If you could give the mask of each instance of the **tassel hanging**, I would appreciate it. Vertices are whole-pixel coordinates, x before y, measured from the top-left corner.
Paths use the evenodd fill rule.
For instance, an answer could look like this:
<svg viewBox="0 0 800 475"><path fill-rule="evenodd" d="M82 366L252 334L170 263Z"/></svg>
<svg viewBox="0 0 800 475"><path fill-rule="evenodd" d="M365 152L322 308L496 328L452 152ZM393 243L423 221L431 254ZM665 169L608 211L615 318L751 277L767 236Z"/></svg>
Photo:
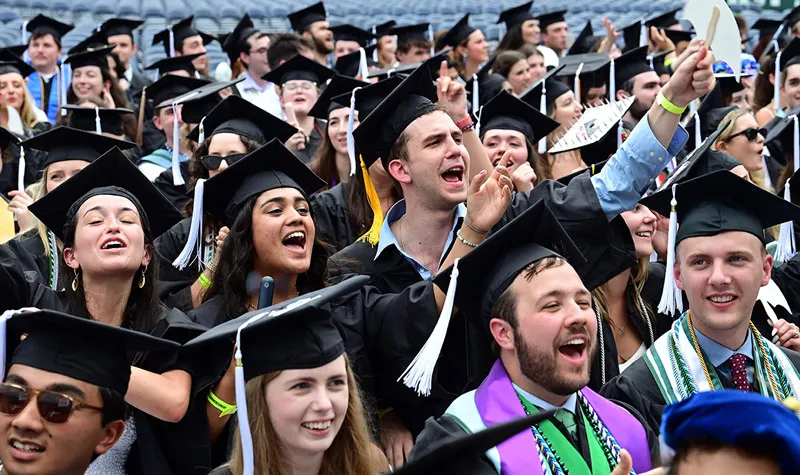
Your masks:
<svg viewBox="0 0 800 475"><path fill-rule="evenodd" d="M191 262L193 253L196 252L198 263L198 270L202 270L200 266L202 259L202 241L201 237L203 229L203 207L204 187L205 179L197 179L194 191L192 214L188 239L178 257L172 262L172 266L180 270L185 269Z"/></svg>
<svg viewBox="0 0 800 475"><path fill-rule="evenodd" d="M102 135L102 127L100 115L99 111L99 107L95 106L95 130L96 134L101 135Z"/></svg>
<svg viewBox="0 0 800 475"><path fill-rule="evenodd" d="M177 103L173 103L172 108L174 116L173 123L173 135L172 158L172 163L173 185L176 186L181 186L185 184L180 168L180 155L179 150L180 146L179 123L179 112Z"/></svg>
<svg viewBox="0 0 800 475"><path fill-rule="evenodd" d="M25 185L24 180L26 167L26 163L24 147L20 145L20 154L18 164L18 174L17 178L18 184L18 190L24 193L25 189Z"/></svg>
<svg viewBox="0 0 800 475"><path fill-rule="evenodd" d="M480 106L479 93L479 82L477 74L473 74L472 79L472 109L473 113L477 112Z"/></svg>
<svg viewBox="0 0 800 475"><path fill-rule="evenodd" d="M788 262L796 253L796 246L794 232L794 224L792 220L780 224L778 244L775 254L775 262ZM784 199L789 202L791 202L791 194L789 181L786 182L784 190Z"/></svg>
<svg viewBox="0 0 800 475"><path fill-rule="evenodd" d="M676 185L672 185L672 190L673 196L671 203L670 219L668 237L668 250L666 266L666 273L662 293L662 297L658 305L658 311L663 314L668 314L673 315L677 313L682 313L683 306L681 292L676 283L674 277L675 251L675 244L678 225L676 191Z"/></svg>
<svg viewBox="0 0 800 475"><path fill-rule="evenodd" d="M608 83L609 93L609 99L612 103L616 102L616 91L615 86L616 88L615 77L615 62L613 58L610 61L609 84Z"/></svg>
<svg viewBox="0 0 800 475"><path fill-rule="evenodd" d="M459 271L458 272L458 257L454 262L444 304L439 318L429 338L412 362L398 379L402 379L405 386L416 390L418 395L429 396L431 391L433 375L437 361L438 361L452 315Z"/></svg>
<svg viewBox="0 0 800 475"><path fill-rule="evenodd" d="M781 103L780 89L779 85L782 84L781 79L781 59L783 51L779 51L776 56L775 62L775 66L774 85L775 83L773 99L775 112L780 113Z"/></svg>
<svg viewBox="0 0 800 475"><path fill-rule="evenodd" d="M477 136L480 137L481 122L480 121L481 119L483 106L481 106L478 110L476 115L477 119L477 123L475 125L475 131Z"/></svg>
<svg viewBox="0 0 800 475"><path fill-rule="evenodd" d="M168 30L169 38L169 56L171 57L175 57L175 42L173 28L170 24L167 29Z"/></svg>
<svg viewBox="0 0 800 475"><path fill-rule="evenodd" d="M703 139L701 135L701 122L700 117L698 112L694 112L694 131L695 141L694 148L697 149L701 146Z"/></svg>
<svg viewBox="0 0 800 475"><path fill-rule="evenodd" d="M546 85L546 81L542 81L542 90L540 100L540 113L547 115ZM547 152L547 137L545 136L539 141L538 146L538 153L541 155Z"/></svg>
<svg viewBox="0 0 800 475"><path fill-rule="evenodd" d="M647 27L645 23L642 23L640 28L639 47L641 47L647 45L647 41L648 35ZM651 70L652 68L652 55L650 59L651 63Z"/></svg>
<svg viewBox="0 0 800 475"><path fill-rule="evenodd" d="M574 79L573 90L576 102L581 103L580 79L580 76L585 63L581 62L578 67L576 71Z"/></svg>
<svg viewBox="0 0 800 475"><path fill-rule="evenodd" d="M360 55L359 66L358 70L357 75L361 80L366 80L369 71L368 68L367 57L366 52L364 48L359 48Z"/></svg>
<svg viewBox="0 0 800 475"><path fill-rule="evenodd" d="M793 121L793 162L795 173L800 167L800 131L799 120L796 115L792 117Z"/></svg>
<svg viewBox="0 0 800 475"><path fill-rule="evenodd" d="M350 165L350 171L349 176L354 176L356 173L356 160L355 143L353 134L354 126L354 119L356 112L356 99L355 94L361 87L357 87L351 92L350 103L347 126L347 133L346 137L347 141L347 148Z"/></svg>
<svg viewBox="0 0 800 475"><path fill-rule="evenodd" d="M198 127L199 127L199 131L198 144L202 144L205 140L204 121L206 117L204 116L201 120Z"/></svg>
<svg viewBox="0 0 800 475"><path fill-rule="evenodd" d="M623 143L623 139L624 127L623 122L624 121L620 120L617 127L617 149L619 150L621 147Z"/></svg>
<svg viewBox="0 0 800 475"><path fill-rule="evenodd" d="M366 242L373 246L377 245L380 239L380 232L384 218L382 208L379 197L372 181L369 175L368 170L363 160L363 157L359 156L365 188L368 203L373 213L372 223L368 231L356 240L362 242Z"/></svg>

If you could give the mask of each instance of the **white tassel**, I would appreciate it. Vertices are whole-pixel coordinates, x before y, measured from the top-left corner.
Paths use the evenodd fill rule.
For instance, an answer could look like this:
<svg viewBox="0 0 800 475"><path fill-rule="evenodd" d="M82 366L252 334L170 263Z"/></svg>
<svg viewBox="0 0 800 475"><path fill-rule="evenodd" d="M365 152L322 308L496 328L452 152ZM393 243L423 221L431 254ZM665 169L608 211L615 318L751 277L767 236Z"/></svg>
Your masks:
<svg viewBox="0 0 800 475"><path fill-rule="evenodd" d="M172 262L172 266L181 270L185 269L191 262L193 253L196 252L199 270L202 259L202 239L201 239L203 228L203 205L204 187L205 179L197 179L194 191L193 202L192 215L188 239L178 257Z"/></svg>
<svg viewBox="0 0 800 475"><path fill-rule="evenodd" d="M637 46L641 47L647 45L647 27L645 23L642 23L640 29L639 45ZM651 57L651 69L652 67L652 55Z"/></svg>
<svg viewBox="0 0 800 475"><path fill-rule="evenodd" d="M170 57L174 57L175 55L175 45L173 28L170 24L167 29L168 29L169 41L169 53Z"/></svg>
<svg viewBox="0 0 800 475"><path fill-rule="evenodd" d="M59 66L57 73L57 94L59 98L61 107L67 103L66 96L66 91L71 84L71 75L67 75L67 69L68 65L62 62ZM66 117L68 111L62 107L60 113L62 117ZM70 80L66 79L70 77Z"/></svg>
<svg viewBox="0 0 800 475"><path fill-rule="evenodd" d="M360 79L365 80L367 77L369 71L368 68L367 57L366 52L364 48L359 48L360 55L359 66L358 70L357 75Z"/></svg>
<svg viewBox="0 0 800 475"><path fill-rule="evenodd" d="M676 191L676 185L672 185L672 189L673 197L671 201L671 207L668 240L668 250L666 266L666 272L662 294L658 307L660 313L673 315L677 312L682 313L683 306L681 292L676 283L674 277L675 251L675 244L678 225Z"/></svg>
<svg viewBox="0 0 800 475"><path fill-rule="evenodd" d="M477 136L480 137L481 122L481 118L483 106L481 106L478 110L476 116L478 120L475 126L475 131Z"/></svg>
<svg viewBox="0 0 800 475"><path fill-rule="evenodd" d="M576 102L581 103L580 84L580 80L579 78L581 73L584 66L584 62L581 62L578 67L575 74L573 88L574 96Z"/></svg>
<svg viewBox="0 0 800 475"><path fill-rule="evenodd" d="M459 271L458 272L458 257L454 262L444 304L438 320L429 338L412 362L398 379L402 379L405 386L416 390L418 395L430 396L433 374L438 361L452 315Z"/></svg>
<svg viewBox="0 0 800 475"><path fill-rule="evenodd" d="M546 81L542 81L542 90L540 100L540 113L547 115L546 87ZM547 137L545 136L539 141L538 146L538 152L540 155L546 153L547 149L547 142L546 144Z"/></svg>
<svg viewBox="0 0 800 475"><path fill-rule="evenodd" d="M101 135L102 135L102 127L101 120L99 112L99 107L95 106L95 130L96 134Z"/></svg>
<svg viewBox="0 0 800 475"><path fill-rule="evenodd" d="M608 86L609 90L609 99L612 103L616 102L615 78L615 62L612 57L610 63L609 82Z"/></svg>
<svg viewBox="0 0 800 475"><path fill-rule="evenodd" d="M357 167L357 162L355 150L355 143L353 134L354 126L354 118L356 111L355 105L356 103L355 92L361 88L357 86L351 93L350 104L347 127L347 148L350 165L350 172L349 176L353 176L356 175Z"/></svg>
<svg viewBox="0 0 800 475"><path fill-rule="evenodd" d="M794 170L797 171L800 167L800 126L798 121L798 117L796 115L792 117L793 121L793 158Z"/></svg>
<svg viewBox="0 0 800 475"><path fill-rule="evenodd" d="M0 346L3 346L0 350L0 381L5 381L5 375L7 355L7 346L6 344L7 340L6 329L8 320L20 310L7 310L0 315Z"/></svg>
<svg viewBox="0 0 800 475"><path fill-rule="evenodd" d="M775 261L780 262L788 262L796 253L796 246L794 232L794 224L792 220L780 224L778 244L775 254ZM786 201L791 202L791 197L790 184L787 180L784 190L784 198Z"/></svg>
<svg viewBox="0 0 800 475"><path fill-rule="evenodd" d="M26 165L24 147L20 145L20 154L18 164L18 177L17 175L18 183L18 190L24 193L25 189L24 181Z"/></svg>
<svg viewBox="0 0 800 475"><path fill-rule="evenodd" d="M435 43L433 26L429 23L428 29L428 33L429 41L431 41L430 55L431 57L435 56Z"/></svg>
<svg viewBox="0 0 800 475"><path fill-rule="evenodd" d="M623 142L623 137L624 127L623 122L624 121L620 120L617 127L617 147L618 151L622 146Z"/></svg>
<svg viewBox="0 0 800 475"><path fill-rule="evenodd" d="M701 146L703 139L701 135L701 126L699 113L695 112L694 115L694 128L695 142L694 146L696 150Z"/></svg>
<svg viewBox="0 0 800 475"><path fill-rule="evenodd" d="M204 116L201 120L199 124L198 144L202 144L205 140L204 121L206 117Z"/></svg>
<svg viewBox="0 0 800 475"><path fill-rule="evenodd" d="M781 79L781 68L780 64L783 51L778 51L775 61L775 74L774 85L775 83L773 100L776 113L780 112L781 105L780 94L781 87L778 85L782 84Z"/></svg>
<svg viewBox="0 0 800 475"><path fill-rule="evenodd" d="M173 138L172 163L173 185L176 186L181 186L185 184L180 168L180 161L179 150L180 146L179 127L179 115L177 103L173 103L172 108L174 116L173 123Z"/></svg>
<svg viewBox="0 0 800 475"><path fill-rule="evenodd" d="M474 114L478 110L480 106L479 95L479 83L477 74L473 74L472 79L473 80L472 87L472 110Z"/></svg>

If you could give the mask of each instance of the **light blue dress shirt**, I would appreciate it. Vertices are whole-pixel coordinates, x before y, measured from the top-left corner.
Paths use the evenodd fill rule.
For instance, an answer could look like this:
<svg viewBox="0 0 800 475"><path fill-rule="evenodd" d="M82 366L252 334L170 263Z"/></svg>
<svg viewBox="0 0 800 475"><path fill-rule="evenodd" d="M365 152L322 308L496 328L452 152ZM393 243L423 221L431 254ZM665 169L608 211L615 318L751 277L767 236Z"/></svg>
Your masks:
<svg viewBox="0 0 800 475"><path fill-rule="evenodd" d="M751 334L749 330L742 346L736 350L732 350L707 337L695 328L695 334L697 338L697 343L709 359L711 363L717 370L720 373L730 380L732 380L732 376L727 364L728 359L738 353L747 356L747 367L748 381L752 384L754 380L754 364Z"/></svg>
<svg viewBox="0 0 800 475"><path fill-rule="evenodd" d="M554 410L564 409L577 416L576 409L577 411L577 394L575 393L571 394L565 403L560 406L555 406L533 395L522 389L516 384L512 383L513 387L528 401L535 406L544 411L553 409Z"/></svg>

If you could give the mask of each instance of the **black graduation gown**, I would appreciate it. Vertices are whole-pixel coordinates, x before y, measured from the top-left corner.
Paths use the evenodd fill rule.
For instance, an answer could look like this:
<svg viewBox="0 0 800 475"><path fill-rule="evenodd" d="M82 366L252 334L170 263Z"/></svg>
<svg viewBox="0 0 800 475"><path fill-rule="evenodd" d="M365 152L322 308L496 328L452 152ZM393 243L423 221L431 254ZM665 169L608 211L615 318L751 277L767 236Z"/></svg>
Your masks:
<svg viewBox="0 0 800 475"><path fill-rule="evenodd" d="M172 168L170 166L158 176L154 182L155 187L179 210L182 210L189 199L186 184L175 186L173 182ZM188 183L190 178L189 169L189 160L180 163L180 169L185 183Z"/></svg>
<svg viewBox="0 0 800 475"><path fill-rule="evenodd" d="M311 198L311 205L317 232L325 241L333 246L336 253L359 239L361 230L353 229L350 218L348 200L349 187L348 183L340 183L332 188L316 195Z"/></svg>
<svg viewBox="0 0 800 475"><path fill-rule="evenodd" d="M129 102L133 103L133 98L138 95L145 86L152 84L152 81L146 76L133 70L132 76L127 93L128 98Z"/></svg>
<svg viewBox="0 0 800 475"><path fill-rule="evenodd" d="M794 256L794 257L777 268L773 268L771 278L783 293L793 313L800 313L800 252Z"/></svg>
<svg viewBox="0 0 800 475"><path fill-rule="evenodd" d="M655 434L660 434L660 427L665 401L652 374L649 369L644 359L640 359L635 362L622 374L607 383L603 388L601 394L612 401L625 403L633 407L646 418L646 424ZM800 353L782 348L795 367L800 367ZM735 389L734 384L723 375L718 375L725 389ZM758 391L757 381L753 385L753 391Z"/></svg>
<svg viewBox="0 0 800 475"><path fill-rule="evenodd" d="M648 275L641 293L642 300L650 307L650 315L654 338L656 339L671 329L672 319L667 315L658 313L657 309L662 290L664 278L664 265L659 263L650 263ZM588 387L599 392L604 384L620 374L618 360L618 352L612 328L606 319L602 319L602 327L598 330L603 332L603 337L605 360L605 381L601 369L601 356L599 347L593 359ZM630 324L635 328L648 349L653 343L648 326L641 315L636 311L636 299L633 284L629 283L626 293Z"/></svg>
<svg viewBox="0 0 800 475"><path fill-rule="evenodd" d="M431 395L425 399L399 389L397 393L403 395L406 405L394 408L412 434L416 435L421 431L427 418L440 415L457 396L477 387L489 372L494 360L485 328L479 323L466 318L454 317L450 324L437 368ZM620 252L610 238L613 233L587 173L574 178L567 186L549 179L538 185L529 193L515 193L505 214L491 232L496 231L540 200L544 200L570 236L595 245L591 252ZM376 248L365 242L356 242L330 258L329 267L334 278L355 274L368 275L373 286L386 293L394 293L423 280L418 272L394 246L387 248L375 260ZM610 267L593 269L592 279L604 283L622 270Z"/></svg>
<svg viewBox="0 0 800 475"><path fill-rule="evenodd" d="M37 230L34 229L21 234L1 245L9 253L14 256L19 267L26 271L34 271L38 273L38 278L41 283L49 283L50 267L49 260L45 252L45 246L40 237ZM58 289L63 289L64 285L63 281L59 280Z"/></svg>
<svg viewBox="0 0 800 475"><path fill-rule="evenodd" d="M308 137L308 139L305 145L305 149L296 151L294 153L304 164L309 165L314 158L322 142L323 134L326 129L326 122L320 119L315 119L315 125Z"/></svg>
<svg viewBox="0 0 800 475"><path fill-rule="evenodd" d="M8 162L2 161L0 172L0 191L4 196L8 197L9 192L18 189L19 157L19 149L18 145L10 144L5 154L12 160ZM26 150L26 161L23 181L26 187L37 181L41 172L42 153L32 150Z"/></svg>

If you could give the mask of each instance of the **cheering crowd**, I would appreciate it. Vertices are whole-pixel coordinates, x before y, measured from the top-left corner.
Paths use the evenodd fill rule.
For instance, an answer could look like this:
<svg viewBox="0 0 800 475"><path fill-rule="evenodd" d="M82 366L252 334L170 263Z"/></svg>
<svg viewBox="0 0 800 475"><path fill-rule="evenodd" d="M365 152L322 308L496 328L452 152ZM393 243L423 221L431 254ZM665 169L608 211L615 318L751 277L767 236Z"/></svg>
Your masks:
<svg viewBox="0 0 800 475"><path fill-rule="evenodd" d="M791 193L800 158L800 6L781 19L736 20L741 64L725 64L673 9L623 27L603 18L605 31L596 36L589 22L578 35L570 34L564 11L537 13L530 1L499 14L506 33L494 48L466 15L448 29L436 32L427 24L329 25L321 2L288 15L293 32L260 32L246 14L230 34L212 36L195 28L189 16L153 36L167 56L139 71L132 64L141 20L111 18L66 53L60 40L74 27L40 14L26 23L26 45L0 49L0 216L14 227L0 249L0 475L158 475L595 474L800 474L800 263L796 244L800 197ZM205 47L219 41L229 61L212 66Z"/></svg>

